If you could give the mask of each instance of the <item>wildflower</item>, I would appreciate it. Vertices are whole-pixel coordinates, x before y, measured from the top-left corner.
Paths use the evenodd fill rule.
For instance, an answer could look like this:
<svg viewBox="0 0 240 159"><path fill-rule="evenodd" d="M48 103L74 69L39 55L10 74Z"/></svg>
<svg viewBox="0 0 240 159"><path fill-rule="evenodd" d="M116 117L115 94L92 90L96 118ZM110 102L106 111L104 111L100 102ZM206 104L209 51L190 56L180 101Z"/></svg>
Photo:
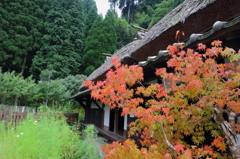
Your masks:
<svg viewBox="0 0 240 159"><path fill-rule="evenodd" d="M80 135L77 136L80 137Z"/></svg>
<svg viewBox="0 0 240 159"><path fill-rule="evenodd" d="M23 133L20 134L23 135Z"/></svg>
<svg viewBox="0 0 240 159"><path fill-rule="evenodd" d="M19 137L19 135L16 135L16 137Z"/></svg>
<svg viewBox="0 0 240 159"><path fill-rule="evenodd" d="M34 125L36 125L36 123L31 123Z"/></svg>

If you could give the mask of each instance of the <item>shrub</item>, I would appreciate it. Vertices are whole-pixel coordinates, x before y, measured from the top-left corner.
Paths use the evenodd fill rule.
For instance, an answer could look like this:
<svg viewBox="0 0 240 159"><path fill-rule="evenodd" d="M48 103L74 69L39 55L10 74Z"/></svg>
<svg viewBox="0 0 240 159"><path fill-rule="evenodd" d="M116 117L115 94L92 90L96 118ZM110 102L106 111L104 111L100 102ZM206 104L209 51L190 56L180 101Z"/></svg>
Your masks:
<svg viewBox="0 0 240 159"><path fill-rule="evenodd" d="M87 155L89 159L90 158L95 158L99 157L94 149L92 149L92 145L89 145L85 142L80 139L80 135L70 129L70 126L66 125L66 118L54 112L49 112L47 113L43 113L37 117L32 115L29 113L26 119L20 123L16 126L9 124L3 121L0 122L0 158L16 158L20 159L33 158L55 158L53 159L62 158L72 159L81 158Z"/></svg>

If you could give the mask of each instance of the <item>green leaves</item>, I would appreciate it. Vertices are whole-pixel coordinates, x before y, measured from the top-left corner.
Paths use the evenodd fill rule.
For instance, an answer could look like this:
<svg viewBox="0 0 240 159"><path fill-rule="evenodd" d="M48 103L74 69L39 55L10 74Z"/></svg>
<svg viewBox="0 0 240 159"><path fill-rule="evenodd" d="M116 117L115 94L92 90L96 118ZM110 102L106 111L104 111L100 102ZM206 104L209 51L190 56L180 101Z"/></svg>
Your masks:
<svg viewBox="0 0 240 159"><path fill-rule="evenodd" d="M43 44L40 49L36 54L33 59L32 67L31 68L31 72L34 76L34 78L39 79L39 75L41 71L46 69L55 70L56 72L53 77L54 79L67 77L69 75L74 75L78 74L80 69L81 63L81 59L83 55L84 28L85 24L84 9L84 5L82 0L71 1L71 0L66 1L64 0L57 1L53 0L51 3L51 9L48 11L46 17L45 15L46 20L44 24L46 32L42 40Z"/></svg>
<svg viewBox="0 0 240 159"><path fill-rule="evenodd" d="M82 62L84 69L84 73L88 75L103 63L106 57L101 53L105 53L112 54L116 51L117 41L117 36L115 28L116 26L116 18L113 11L109 10L106 15L105 19L102 19L102 17L98 15L95 17L95 21L90 29L87 33L88 36L85 41L85 46L84 51L85 53L83 57ZM91 14L91 12L97 12L91 9L88 14Z"/></svg>
<svg viewBox="0 0 240 159"><path fill-rule="evenodd" d="M37 0L29 1L23 1L17 0L13 2L1 2L1 23L2 25L0 30L1 34L0 43L1 52L0 53L0 60L3 71L10 70L14 70L19 73L22 72L28 74L28 70L31 64L31 59L27 59L33 57L35 51L39 49L41 44L40 40L42 36L42 27L41 27L44 20L42 16L40 17L34 13L36 9L40 10ZM46 4L45 0L40 0L42 1L42 5ZM35 31L41 34L34 34ZM12 56L5 56L10 55Z"/></svg>
<svg viewBox="0 0 240 159"><path fill-rule="evenodd" d="M28 98L33 98L34 94L35 84L31 77L24 79L20 74L16 74L13 70L13 72L8 72L4 73L0 72L0 100L2 104L15 105L20 104L17 102L21 101L23 105L26 105L27 103Z"/></svg>

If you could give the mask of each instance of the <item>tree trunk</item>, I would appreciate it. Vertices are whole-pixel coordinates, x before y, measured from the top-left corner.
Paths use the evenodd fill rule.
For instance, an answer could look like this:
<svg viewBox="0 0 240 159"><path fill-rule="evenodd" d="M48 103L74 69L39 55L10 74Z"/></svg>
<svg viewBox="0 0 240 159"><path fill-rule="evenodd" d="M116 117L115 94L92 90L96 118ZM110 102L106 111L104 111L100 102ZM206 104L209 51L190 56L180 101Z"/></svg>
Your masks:
<svg viewBox="0 0 240 159"><path fill-rule="evenodd" d="M23 76L24 71L27 57L27 55L25 55L24 60L22 65L21 76Z"/></svg>
<svg viewBox="0 0 240 159"><path fill-rule="evenodd" d="M19 100L18 96L15 97L14 106L17 106L18 104L18 100Z"/></svg>
<svg viewBox="0 0 240 159"><path fill-rule="evenodd" d="M213 117L215 121L224 134L225 138L227 139L227 143L229 146L229 148L233 157L237 159L240 159L240 133L236 133L238 132L233 128L234 124L237 124L238 122L236 119L236 115L232 110L228 109L220 108L216 106L214 110L214 112Z"/></svg>
<svg viewBox="0 0 240 159"><path fill-rule="evenodd" d="M130 23L130 2L128 2L128 23Z"/></svg>

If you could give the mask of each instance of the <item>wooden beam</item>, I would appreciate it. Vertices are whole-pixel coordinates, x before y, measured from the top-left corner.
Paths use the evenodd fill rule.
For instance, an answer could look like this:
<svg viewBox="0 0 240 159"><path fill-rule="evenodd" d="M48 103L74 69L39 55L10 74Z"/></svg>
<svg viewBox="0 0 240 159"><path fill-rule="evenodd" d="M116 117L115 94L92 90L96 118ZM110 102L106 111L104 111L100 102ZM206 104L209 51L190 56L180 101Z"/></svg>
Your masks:
<svg viewBox="0 0 240 159"><path fill-rule="evenodd" d="M86 109L86 105L80 100L78 100L78 101L83 108Z"/></svg>
<svg viewBox="0 0 240 159"><path fill-rule="evenodd" d="M101 108L99 104L94 100L93 102L94 102L99 109L103 110L103 108Z"/></svg>
<svg viewBox="0 0 240 159"><path fill-rule="evenodd" d="M133 28L141 30L145 32L148 30L146 29L138 26L132 25L131 25Z"/></svg>

